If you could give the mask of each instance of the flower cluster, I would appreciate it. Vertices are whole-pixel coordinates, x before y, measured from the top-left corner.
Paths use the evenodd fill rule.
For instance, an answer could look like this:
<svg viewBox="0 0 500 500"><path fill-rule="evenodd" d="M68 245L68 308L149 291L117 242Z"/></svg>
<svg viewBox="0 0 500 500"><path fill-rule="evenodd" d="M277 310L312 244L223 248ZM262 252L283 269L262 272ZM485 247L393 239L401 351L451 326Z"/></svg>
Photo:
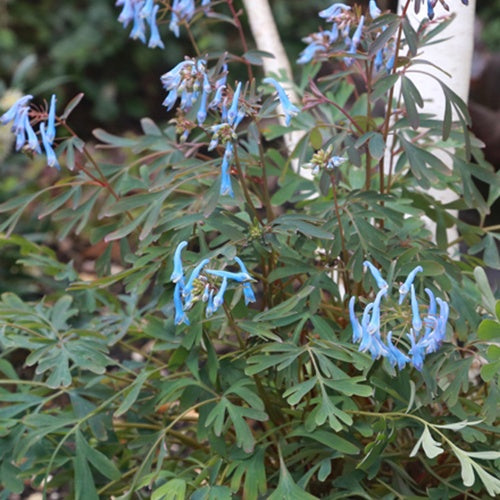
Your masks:
<svg viewBox="0 0 500 500"><path fill-rule="evenodd" d="M161 80L164 88L167 92L167 96L162 104L170 111L173 107L180 96L179 109L185 112L189 111L201 96L199 108L197 115L197 120L200 127L204 122L207 115L207 108L217 108L221 101L223 92L226 87L227 69L226 65L222 65L222 72L218 77L213 86L210 80L207 71L207 62L203 59L195 60L191 59L187 59L177 64L173 69L162 75ZM213 92L215 92L213 99L208 103L209 96Z"/></svg>
<svg viewBox="0 0 500 500"><path fill-rule="evenodd" d="M146 44L146 25L149 25L150 34L148 47L153 48L157 47L164 48L164 45L160 37L157 25L157 14L159 9L159 5L155 4L153 0L117 0L115 5L123 7L118 19L125 29L132 21L133 26L129 36L134 39L139 39L142 43Z"/></svg>
<svg viewBox="0 0 500 500"><path fill-rule="evenodd" d="M126 29L131 21L133 25L130 35L131 38L138 39L146 44L146 25L149 25L150 35L148 47L152 48L159 47L164 48L164 45L160 37L157 24L157 15L160 7L151 0L117 0L115 5L123 7L118 19ZM169 24L169 28L178 39L180 35L179 25L185 23L189 23L195 14L196 9L194 0L173 0L171 7L171 19ZM210 0L202 0L201 5L205 13L208 13Z"/></svg>
<svg viewBox="0 0 500 500"><path fill-rule="evenodd" d="M449 7L445 0L415 0L415 12L418 13L420 9L421 3L427 2L427 13L428 17L432 20L435 15L434 9L438 2L447 10L449 10ZM466 6L469 4L468 0L461 0L462 4Z"/></svg>
<svg viewBox="0 0 500 500"><path fill-rule="evenodd" d="M332 28L309 35L304 40L308 45L302 52L297 60L298 64L304 64L325 55L333 49L353 55L357 53L363 34L365 22L365 15L361 16L357 19L350 6L340 3L335 3L328 8L320 12L318 16L332 23ZM391 70L394 64L394 42L391 38L386 45L376 53L374 63L377 72L385 65L387 71ZM369 1L369 16L373 20L380 16L381 11L374 0ZM344 58L344 63L349 67L353 62L353 58L349 55ZM357 23L354 33L350 36L351 28L357 20ZM383 32L386 27L382 27Z"/></svg>
<svg viewBox="0 0 500 500"><path fill-rule="evenodd" d="M200 300L206 303L205 314L208 318L219 309L224 302L224 295L231 281L241 284L246 305L256 300L251 284L253 280L243 262L238 257L234 259L239 267L239 271L235 272L223 270L209 269L205 268L211 260L204 259L194 267L187 281L184 275L184 271L181 252L188 244L185 240L177 246L174 255L174 268L170 278L175 284L174 292L175 324L190 324L186 312L196 302ZM222 278L221 282L217 283L216 278Z"/></svg>
<svg viewBox="0 0 500 500"><path fill-rule="evenodd" d="M316 175L320 172L321 169L332 170L345 162L345 158L340 156L333 155L333 146L329 145L326 149L321 149L315 152L311 159L311 161L305 164L304 167L312 169L312 173Z"/></svg>
<svg viewBox="0 0 500 500"><path fill-rule="evenodd" d="M0 118L0 124L5 125L12 121L12 131L16 137L16 151L24 148L34 153L41 154L42 150L40 146L40 141L30 121L30 108L28 104L33 97L32 95L25 95L17 100ZM52 146L56 135L55 122L56 95L52 95L47 116L47 122L40 121L39 130L39 134L41 141L47 160L47 164L52 167L60 168L57 158Z"/></svg>
<svg viewBox="0 0 500 500"><path fill-rule="evenodd" d="M399 297L398 306L402 305L407 295L410 294L411 316L411 325L406 335L410 342L409 348L406 354L392 342L392 329L385 336L385 343L382 337L381 326L381 301L389 293L389 285L382 277L379 270L369 262L365 260L364 265L370 270L379 290L373 302L366 305L360 323L354 311L355 296L351 297L349 304L349 311L353 334L353 342L359 343L359 351L370 353L373 359L385 357L392 366L397 366L400 371L410 362L418 371L422 370L425 356L438 350L445 336L449 310L448 304L440 298L436 298L431 290L426 287L425 291L429 299L429 304L426 314L422 316L413 283L416 275L424 270L418 265L408 276L404 283L399 288ZM387 330L390 323L390 318L383 322ZM401 332L399 345L404 344ZM396 316L400 316L400 312L396 310Z"/></svg>

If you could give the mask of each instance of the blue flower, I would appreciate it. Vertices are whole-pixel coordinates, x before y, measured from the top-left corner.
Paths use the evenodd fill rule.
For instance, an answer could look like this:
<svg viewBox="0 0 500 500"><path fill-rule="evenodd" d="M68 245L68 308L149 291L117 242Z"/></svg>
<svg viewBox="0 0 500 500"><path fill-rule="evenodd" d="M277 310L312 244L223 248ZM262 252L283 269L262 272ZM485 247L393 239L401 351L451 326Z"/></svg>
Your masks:
<svg viewBox="0 0 500 500"><path fill-rule="evenodd" d="M228 281L226 277L224 277L221 285L216 295L214 296L213 301L214 312L216 312L223 303L224 301L224 295L226 291L228 283Z"/></svg>
<svg viewBox="0 0 500 500"><path fill-rule="evenodd" d="M391 365L394 366L397 364L399 370L402 370L409 361L410 363L410 358L393 345L392 340L392 330L387 335L387 340L388 354L387 358Z"/></svg>
<svg viewBox="0 0 500 500"><path fill-rule="evenodd" d="M374 0L370 0L369 3L369 8L370 16L372 19L376 19L379 15L380 17L381 12L380 8L376 5L376 1Z"/></svg>
<svg viewBox="0 0 500 500"><path fill-rule="evenodd" d="M318 42L313 42L306 47L301 53L297 61L298 64L305 64L312 61L319 52L325 51L325 46Z"/></svg>
<svg viewBox="0 0 500 500"><path fill-rule="evenodd" d="M229 125L233 126L237 118L238 114L238 106L241 89L242 84L239 82L234 92L232 101L231 105L229 109L223 118Z"/></svg>
<svg viewBox="0 0 500 500"><path fill-rule="evenodd" d="M408 293L417 273L419 272L423 272L423 268L419 265L412 270L403 284L400 286L399 291L400 296L399 299L399 304L401 305L405 297Z"/></svg>
<svg viewBox="0 0 500 500"><path fill-rule="evenodd" d="M177 281L174 290L174 296L175 318L174 320L176 325L183 323L189 325L190 323L188 318L184 310L184 307L182 301L182 281Z"/></svg>
<svg viewBox="0 0 500 500"><path fill-rule="evenodd" d="M55 117L56 99L56 95L52 94L48 114L48 119L47 123L46 136L50 143L52 144L56 134L55 127Z"/></svg>
<svg viewBox="0 0 500 500"><path fill-rule="evenodd" d="M376 332L379 332L380 328L380 303L383 296L387 294L387 288L382 288L377 294L375 300L373 304L372 314L370 322L367 327L369 333L372 334Z"/></svg>
<svg viewBox="0 0 500 500"><path fill-rule="evenodd" d="M133 6L133 26L131 31L129 37L133 39L139 39L142 43L146 43L145 25L144 20L141 16L140 12L142 5L135 3Z"/></svg>
<svg viewBox="0 0 500 500"><path fill-rule="evenodd" d="M412 324L414 332L418 335L418 334L422 328L422 321L420 316L419 305L416 297L414 285L411 285L411 298L412 320Z"/></svg>
<svg viewBox="0 0 500 500"><path fill-rule="evenodd" d="M17 118L24 108L29 110L27 103L34 97L31 95L25 95L16 101L0 118L0 124L4 125L12 121L15 123Z"/></svg>
<svg viewBox="0 0 500 500"><path fill-rule="evenodd" d="M60 166L58 162L57 157L48 138L46 134L45 128L45 124L42 122L40 125L40 131L42 142L45 152L48 166L53 167L60 169Z"/></svg>
<svg viewBox="0 0 500 500"><path fill-rule="evenodd" d="M181 253L184 248L188 245L188 241L181 241L178 245L175 251L173 260L174 264L174 268L172 273L170 277L170 280L175 283L179 282L183 283L184 279L184 275L183 268Z"/></svg>
<svg viewBox="0 0 500 500"><path fill-rule="evenodd" d="M384 289L388 289L388 284L382 277L380 272L372 263L368 261L363 261L363 265L369 269L372 275L376 282L378 287L380 290Z"/></svg>
<svg viewBox="0 0 500 500"><path fill-rule="evenodd" d="M285 115L285 121L286 127L290 125L291 118L300 112L299 108L291 103L286 93L280 83L274 79L269 77L263 79L263 83L268 83L274 86L278 94L279 100L282 108Z"/></svg>
<svg viewBox="0 0 500 500"><path fill-rule="evenodd" d="M350 10L351 8L350 6L342 3L335 3L328 8L319 12L319 17L323 18L330 22L334 20L338 16L344 12Z"/></svg>
<svg viewBox="0 0 500 500"><path fill-rule="evenodd" d="M179 23L184 22L189 22L192 18L194 14L195 10L195 5L193 0L174 0L171 7L172 13L171 21L169 25L170 30L174 33L174 35L178 38L180 34L179 29Z"/></svg>
<svg viewBox="0 0 500 500"><path fill-rule="evenodd" d="M411 347L408 352L411 356L411 363L418 371L422 371L425 354L425 346L421 340L417 342L415 339L415 335L413 331L407 335L411 343Z"/></svg>
<svg viewBox="0 0 500 500"><path fill-rule="evenodd" d="M256 298L254 292L250 283L249 282L245 282L244 284L243 282L243 290L245 305L256 302Z"/></svg>
<svg viewBox="0 0 500 500"><path fill-rule="evenodd" d="M232 189L232 186L230 174L230 165L232 160L233 154L233 146L231 142L227 142L223 159L221 166L221 180L220 195L227 195L234 198L234 193Z"/></svg>
<svg viewBox="0 0 500 500"><path fill-rule="evenodd" d="M360 341L362 337L362 329L360 324L357 318L354 310L355 296L351 296L349 303L349 312L350 320L353 332L352 340L355 344Z"/></svg>
<svg viewBox="0 0 500 500"><path fill-rule="evenodd" d="M164 45L160 37L159 31L157 25L156 17L159 9L159 5L155 5L151 10L150 14L146 18L150 28L150 38L148 44L148 48L154 48L159 47L164 49Z"/></svg>

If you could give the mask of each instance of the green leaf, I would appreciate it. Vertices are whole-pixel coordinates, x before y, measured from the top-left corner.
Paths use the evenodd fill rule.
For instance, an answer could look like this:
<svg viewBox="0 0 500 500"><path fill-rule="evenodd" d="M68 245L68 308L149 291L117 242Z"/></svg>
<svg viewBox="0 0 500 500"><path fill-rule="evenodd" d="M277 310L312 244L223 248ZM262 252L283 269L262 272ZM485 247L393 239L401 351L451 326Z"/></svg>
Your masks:
<svg viewBox="0 0 500 500"><path fill-rule="evenodd" d="M118 417L126 413L135 402L145 382L149 376L149 372L142 371L138 376L127 393L124 399L120 405L114 413L114 417Z"/></svg>
<svg viewBox="0 0 500 500"><path fill-rule="evenodd" d="M482 378L485 382L489 382L500 373L500 360L494 362L483 365L480 372Z"/></svg>
<svg viewBox="0 0 500 500"><path fill-rule="evenodd" d="M305 286L298 292L287 300L282 302L273 308L267 311L265 311L254 316L254 321L271 321L280 318L287 313L291 312L297 305L300 301L306 297L311 294L315 287L311 286Z"/></svg>
<svg viewBox="0 0 500 500"><path fill-rule="evenodd" d="M421 436L410 453L410 457L415 456L419 449L421 445L425 453L428 458L434 458L444 452L443 448L442 448L440 443L436 442L432 437L432 436L426 424L423 432Z"/></svg>
<svg viewBox="0 0 500 500"><path fill-rule="evenodd" d="M478 338L484 340L488 341L500 338L500 322L490 319L484 319L479 325L477 333Z"/></svg>
<svg viewBox="0 0 500 500"><path fill-rule="evenodd" d="M98 128L93 130L93 134L96 138L102 142L109 144L115 147L132 147L137 145L138 141L135 139L131 139L118 136L111 134L103 130Z"/></svg>
<svg viewBox="0 0 500 500"><path fill-rule="evenodd" d="M184 500L186 496L187 485L185 480L178 478L172 479L153 491L151 496L151 500Z"/></svg>
<svg viewBox="0 0 500 500"><path fill-rule="evenodd" d="M319 429L309 432L300 426L289 435L292 436L299 436L309 438L327 446L333 450L337 451L343 454L351 455L355 455L359 453L359 448L346 439L333 432Z"/></svg>
<svg viewBox="0 0 500 500"><path fill-rule="evenodd" d="M488 278L485 271L482 267L478 266L474 268L474 277L482 296L483 302L482 306L492 315L496 315L499 320L500 316L496 314L496 310L500 301L496 302L494 295L489 284Z"/></svg>
<svg viewBox="0 0 500 500"><path fill-rule="evenodd" d="M268 500L316 500L316 497L306 492L295 483L286 466L280 454L280 475L277 489L268 497Z"/></svg>
<svg viewBox="0 0 500 500"><path fill-rule="evenodd" d="M61 120L66 120L79 103L80 103L84 96L84 93L79 93L69 101L66 106L61 116Z"/></svg>
<svg viewBox="0 0 500 500"><path fill-rule="evenodd" d="M81 447L76 447L76 455L74 459L74 480L75 500L99 500L93 476L88 463L86 459L85 454Z"/></svg>
<svg viewBox="0 0 500 500"><path fill-rule="evenodd" d="M0 469L1 485L7 490L13 493L21 494L24 490L24 483L20 476L21 470L7 459L4 458Z"/></svg>
<svg viewBox="0 0 500 500"><path fill-rule="evenodd" d="M286 398L288 403L293 406L297 405L308 392L310 392L317 382L317 377L313 377L305 382L303 382L296 384L289 388L284 392L283 397Z"/></svg>
<svg viewBox="0 0 500 500"><path fill-rule="evenodd" d="M274 59L275 57L273 53L261 50L251 49L243 54L243 58L245 59L253 65L257 65L261 66L264 62L263 59L265 58Z"/></svg>
<svg viewBox="0 0 500 500"><path fill-rule="evenodd" d="M370 153L375 159L380 160L384 156L385 150L385 143L383 137L380 133L377 133L371 137L369 141L369 149Z"/></svg>
<svg viewBox="0 0 500 500"><path fill-rule="evenodd" d="M121 478L122 474L111 460L101 452L91 447L85 439L80 431L77 429L76 436L76 445L84 455L87 461L91 463L99 472L111 480L116 480Z"/></svg>

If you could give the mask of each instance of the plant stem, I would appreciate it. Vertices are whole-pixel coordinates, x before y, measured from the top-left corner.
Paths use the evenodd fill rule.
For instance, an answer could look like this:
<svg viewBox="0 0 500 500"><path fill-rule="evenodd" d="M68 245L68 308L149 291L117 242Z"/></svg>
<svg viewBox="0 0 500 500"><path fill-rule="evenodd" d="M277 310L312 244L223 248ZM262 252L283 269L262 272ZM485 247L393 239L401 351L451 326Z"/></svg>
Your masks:
<svg viewBox="0 0 500 500"><path fill-rule="evenodd" d="M239 17L241 13L236 11L233 4L233 0L227 0L227 3L232 15L234 22L239 34L240 39L244 52L248 52L248 46L244 32ZM246 64L248 75L249 80L252 81L253 79L253 74L252 67L250 62L243 58L242 59L245 64Z"/></svg>

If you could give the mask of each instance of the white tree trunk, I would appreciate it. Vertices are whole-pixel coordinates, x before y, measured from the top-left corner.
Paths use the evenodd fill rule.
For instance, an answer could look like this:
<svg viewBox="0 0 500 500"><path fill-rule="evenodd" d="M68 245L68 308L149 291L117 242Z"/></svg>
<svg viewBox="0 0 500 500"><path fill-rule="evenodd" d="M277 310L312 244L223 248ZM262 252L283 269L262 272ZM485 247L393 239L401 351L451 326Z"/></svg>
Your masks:
<svg viewBox="0 0 500 500"><path fill-rule="evenodd" d="M293 73L276 25L268 0L243 0L243 2L253 36L258 49L274 54L274 58L264 58L263 61L264 72L268 75L274 74L279 75L284 73L286 80L279 78L291 101L296 104L300 102L293 86ZM289 155L293 152L299 141L302 136L301 131L292 131L284 135L285 144ZM304 177L311 179L314 176L310 170L301 170L297 160L292 160L291 164L294 171L298 172ZM284 116L281 112L278 118L280 124L285 126L285 120ZM280 106L277 111L280 112Z"/></svg>
<svg viewBox="0 0 500 500"><path fill-rule="evenodd" d="M452 0L447 2L450 7L450 11L457 15L453 21L441 35L445 40L439 43L424 48L419 58L430 61L438 67L422 66L418 68L434 75L446 84L466 102L468 98L473 50L473 35L475 8L476 0L469 0L469 5L465 6L458 0ZM443 116L445 105L445 98L440 85L428 75L411 73L408 75L418 88L424 100L423 112L435 115L439 118ZM414 12L412 4L408 11L408 16L413 26L417 28L421 20L427 16L427 10L426 5L422 5L418 16ZM431 189L431 194L444 203L448 203L456 199L456 195L450 190L439 190ZM448 167L452 167L451 159L446 153L434 152ZM447 230L448 241L455 241L458 236L457 228L453 227ZM436 18L447 13L438 1L435 10ZM399 0L399 12L407 1ZM456 254L457 248L450 248L452 254ZM428 226L435 232L435 223ZM437 68L444 70L448 75L444 73Z"/></svg>

